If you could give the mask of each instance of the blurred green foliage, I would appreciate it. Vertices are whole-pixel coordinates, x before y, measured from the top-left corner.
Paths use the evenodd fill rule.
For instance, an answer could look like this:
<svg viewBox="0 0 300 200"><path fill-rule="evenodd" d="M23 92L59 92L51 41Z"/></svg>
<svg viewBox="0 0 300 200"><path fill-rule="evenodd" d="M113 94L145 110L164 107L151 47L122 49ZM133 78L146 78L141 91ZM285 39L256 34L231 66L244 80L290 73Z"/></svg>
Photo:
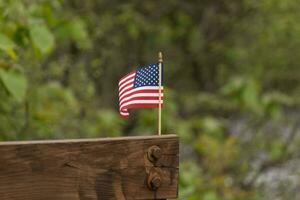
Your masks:
<svg viewBox="0 0 300 200"><path fill-rule="evenodd" d="M122 1L99 1L25 0L0 0L0 140L16 140L64 138L102 137L128 135L150 135L156 133L157 114L155 109L133 111L129 121L122 120L118 113L117 86L118 79L137 65L156 62L156 53L161 50L165 53L165 105L163 111L163 132L180 134L183 152L180 170L180 199L195 200L201 199L210 200L264 199L260 188L255 186L256 178L271 166L284 162L300 149L289 146L300 143L294 136L293 132L283 138L281 129L270 131L264 127L270 123L289 127L300 123L295 117L286 118L286 110L299 109L300 89L300 24L300 4L294 0L228 1L138 1L134 0ZM253 168L259 154L267 155L264 162ZM237 130L231 127L242 121L242 130ZM282 192L282 198L289 194Z"/></svg>

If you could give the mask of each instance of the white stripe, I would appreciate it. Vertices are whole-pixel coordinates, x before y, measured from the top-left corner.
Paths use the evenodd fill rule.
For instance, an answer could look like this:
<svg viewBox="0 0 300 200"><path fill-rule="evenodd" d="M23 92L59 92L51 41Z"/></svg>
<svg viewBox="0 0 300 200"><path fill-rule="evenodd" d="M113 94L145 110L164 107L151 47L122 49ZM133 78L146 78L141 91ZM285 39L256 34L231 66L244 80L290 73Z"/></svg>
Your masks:
<svg viewBox="0 0 300 200"><path fill-rule="evenodd" d="M124 112L120 111L120 114L124 116L128 116L130 114L128 112Z"/></svg>
<svg viewBox="0 0 300 200"><path fill-rule="evenodd" d="M125 87L119 92L119 96L123 96L121 95L128 89L130 89L134 88L133 84L131 85L129 85ZM132 90L130 90L130 91L131 91Z"/></svg>
<svg viewBox="0 0 300 200"><path fill-rule="evenodd" d="M159 100L133 100L135 101L131 101L126 103L122 105L120 109L122 110L124 107L132 104L159 104L160 102ZM161 100L161 104L163 103L163 100Z"/></svg>
<svg viewBox="0 0 300 200"><path fill-rule="evenodd" d="M145 87L141 87L135 88L129 91L122 93L124 94L119 94L119 98L121 101L124 96L140 90L153 90L157 89L158 91L159 87L160 86L143 86ZM163 87L161 87L161 90L163 90Z"/></svg>
<svg viewBox="0 0 300 200"><path fill-rule="evenodd" d="M130 75L120 81L119 82L119 86L124 82L131 78L135 76L136 73L134 73Z"/></svg>
<svg viewBox="0 0 300 200"><path fill-rule="evenodd" d="M125 101L129 100L136 97L159 97L159 93L138 93L133 95L132 95L128 97L122 99L119 104L120 105ZM163 93L162 92L161 97L163 97Z"/></svg>
<svg viewBox="0 0 300 200"><path fill-rule="evenodd" d="M127 84L132 83L134 82L134 78L130 79L119 86L119 92L121 92L121 91Z"/></svg>

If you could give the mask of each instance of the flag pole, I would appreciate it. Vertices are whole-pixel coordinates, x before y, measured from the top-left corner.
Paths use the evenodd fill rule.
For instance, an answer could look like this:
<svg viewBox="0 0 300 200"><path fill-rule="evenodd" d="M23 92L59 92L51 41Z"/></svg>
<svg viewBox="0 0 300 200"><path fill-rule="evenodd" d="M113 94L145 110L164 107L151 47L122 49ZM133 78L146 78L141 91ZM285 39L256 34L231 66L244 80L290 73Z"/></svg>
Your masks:
<svg viewBox="0 0 300 200"><path fill-rule="evenodd" d="M162 115L161 117L162 105L162 94L161 96L162 91L161 86L162 88L162 69L163 57L162 52L159 52L158 55L158 59L159 75L159 101L158 118L158 135L161 135L161 121Z"/></svg>

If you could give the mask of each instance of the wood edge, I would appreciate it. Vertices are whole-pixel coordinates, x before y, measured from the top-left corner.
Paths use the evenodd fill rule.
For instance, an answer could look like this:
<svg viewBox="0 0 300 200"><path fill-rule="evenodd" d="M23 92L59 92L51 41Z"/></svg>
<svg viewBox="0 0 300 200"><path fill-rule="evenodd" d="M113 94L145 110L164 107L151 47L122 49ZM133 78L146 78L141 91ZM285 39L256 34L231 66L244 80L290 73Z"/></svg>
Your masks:
<svg viewBox="0 0 300 200"><path fill-rule="evenodd" d="M143 140L162 139L174 139L179 138L177 135L173 134L166 134L168 135L164 135L158 136L159 135L141 136L133 136L117 137L97 138L77 139L63 139L45 140L41 140L21 141L10 141L0 142L0 146L13 145L21 145L40 144L50 144L71 143L90 142L101 142L118 141L122 141L127 140L125 141L132 140Z"/></svg>

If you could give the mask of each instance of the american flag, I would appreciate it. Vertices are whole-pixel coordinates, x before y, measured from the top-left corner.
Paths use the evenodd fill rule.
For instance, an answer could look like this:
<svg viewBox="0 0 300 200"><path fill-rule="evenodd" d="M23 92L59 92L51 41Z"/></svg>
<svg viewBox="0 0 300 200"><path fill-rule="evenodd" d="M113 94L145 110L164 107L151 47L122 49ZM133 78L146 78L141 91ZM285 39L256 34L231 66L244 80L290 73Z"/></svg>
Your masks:
<svg viewBox="0 0 300 200"><path fill-rule="evenodd" d="M161 94L159 91L159 64L151 64L144 67L138 69L128 74L119 80L119 111L122 117L128 117L129 115L128 109L135 108L152 108L159 107L159 103L163 104L163 86L161 86ZM161 96L161 103L159 100Z"/></svg>

